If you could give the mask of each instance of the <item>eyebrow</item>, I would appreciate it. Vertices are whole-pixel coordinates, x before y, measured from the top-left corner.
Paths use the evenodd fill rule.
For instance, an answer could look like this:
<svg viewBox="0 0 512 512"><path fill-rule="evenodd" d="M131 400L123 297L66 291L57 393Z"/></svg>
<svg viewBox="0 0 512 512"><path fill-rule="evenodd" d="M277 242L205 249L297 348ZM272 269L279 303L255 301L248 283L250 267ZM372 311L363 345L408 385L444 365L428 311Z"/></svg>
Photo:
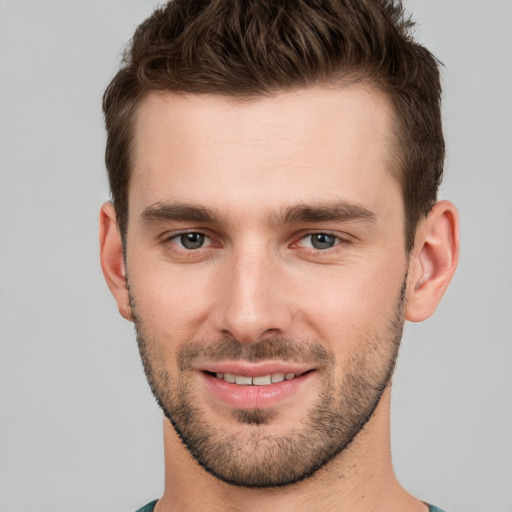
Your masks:
<svg viewBox="0 0 512 512"><path fill-rule="evenodd" d="M218 216L211 210L201 206L182 203L162 203L158 202L145 208L141 215L143 222L147 224L170 221L183 221L213 223L218 223Z"/></svg>
<svg viewBox="0 0 512 512"><path fill-rule="evenodd" d="M272 216L272 222L275 224L311 223L324 222L343 222L356 221L375 222L377 218L376 214L359 204L345 201L334 202L315 204L303 204L295 205L285 208L276 216Z"/></svg>
<svg viewBox="0 0 512 512"><path fill-rule="evenodd" d="M356 203L341 201L326 203L292 205L284 208L278 213L269 215L270 224L277 225L306 223L362 221L369 222L375 222L377 218L375 213ZM166 203L158 202L145 208L140 217L145 224L173 221L209 223L220 223L220 216L212 210L202 206L184 203Z"/></svg>

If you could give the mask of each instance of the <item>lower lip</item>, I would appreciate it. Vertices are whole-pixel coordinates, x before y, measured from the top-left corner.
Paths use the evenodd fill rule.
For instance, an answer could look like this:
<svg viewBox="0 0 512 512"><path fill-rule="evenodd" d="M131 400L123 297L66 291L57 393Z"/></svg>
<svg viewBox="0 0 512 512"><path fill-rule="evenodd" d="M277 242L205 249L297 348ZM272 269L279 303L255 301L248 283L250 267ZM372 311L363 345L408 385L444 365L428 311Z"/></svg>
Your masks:
<svg viewBox="0 0 512 512"><path fill-rule="evenodd" d="M312 378L315 372L311 371L293 379L262 386L250 385L239 385L227 382L205 372L201 372L208 391L222 402L231 407L242 409L267 409L275 406L287 399L298 393L301 387Z"/></svg>

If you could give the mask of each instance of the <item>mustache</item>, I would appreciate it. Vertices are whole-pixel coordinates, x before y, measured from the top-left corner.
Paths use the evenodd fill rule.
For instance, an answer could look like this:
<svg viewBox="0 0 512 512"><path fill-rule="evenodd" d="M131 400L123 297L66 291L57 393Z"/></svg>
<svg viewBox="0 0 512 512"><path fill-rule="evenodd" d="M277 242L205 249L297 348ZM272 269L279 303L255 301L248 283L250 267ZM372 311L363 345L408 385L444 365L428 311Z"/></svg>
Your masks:
<svg viewBox="0 0 512 512"><path fill-rule="evenodd" d="M290 338L282 337L274 337L264 339L252 344L243 344L233 338L225 338L217 342L192 342L184 344L178 349L177 356L178 367L182 371L192 368L195 361L204 360L211 362L218 362L228 360L255 362L274 360L311 364L317 367L323 367L332 366L334 359L333 353L317 342L305 342Z"/></svg>

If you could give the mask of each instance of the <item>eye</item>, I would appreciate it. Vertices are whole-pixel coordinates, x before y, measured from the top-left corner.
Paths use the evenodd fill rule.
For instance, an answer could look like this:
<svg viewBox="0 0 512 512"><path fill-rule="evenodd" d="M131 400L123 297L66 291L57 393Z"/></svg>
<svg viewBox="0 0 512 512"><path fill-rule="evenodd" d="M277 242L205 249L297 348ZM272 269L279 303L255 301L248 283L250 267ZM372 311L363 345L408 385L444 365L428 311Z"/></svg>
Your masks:
<svg viewBox="0 0 512 512"><path fill-rule="evenodd" d="M184 233L175 236L171 239L186 249L189 250L199 249L199 248L203 247L208 237L202 233L192 232Z"/></svg>
<svg viewBox="0 0 512 512"><path fill-rule="evenodd" d="M313 233L315 234L310 234L303 237L300 244L304 247L312 248L318 250L324 250L332 248L340 242L339 238L333 235L326 233Z"/></svg>

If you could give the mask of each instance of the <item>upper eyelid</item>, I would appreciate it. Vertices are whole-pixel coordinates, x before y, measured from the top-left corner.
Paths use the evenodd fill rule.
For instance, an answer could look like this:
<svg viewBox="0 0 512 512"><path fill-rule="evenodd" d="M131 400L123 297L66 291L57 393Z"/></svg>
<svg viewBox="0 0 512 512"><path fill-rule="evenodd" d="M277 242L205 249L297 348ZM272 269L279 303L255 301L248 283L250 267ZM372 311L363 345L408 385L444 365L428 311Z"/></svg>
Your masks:
<svg viewBox="0 0 512 512"><path fill-rule="evenodd" d="M192 254L197 254L209 249L216 248L216 244L213 238L207 234L201 231L191 229L193 230L184 230L179 232L175 232L166 236L164 235L160 242L163 246L167 246L166 249L174 252L179 251L192 257ZM181 236L192 233L200 235L205 238L204 244L196 248L187 248L179 240Z"/></svg>
<svg viewBox="0 0 512 512"><path fill-rule="evenodd" d="M348 240L339 235L330 232L324 231L316 231L318 232L307 233L299 238L299 241L311 236L318 235L326 235L334 238L339 242L348 242Z"/></svg>
<svg viewBox="0 0 512 512"><path fill-rule="evenodd" d="M161 235L160 238L164 240L169 240L174 239L186 234L192 233L201 235L211 239L213 237L204 230L198 229L182 229L184 230L179 230L170 232L166 232Z"/></svg>
<svg viewBox="0 0 512 512"><path fill-rule="evenodd" d="M301 240L309 236L324 234L335 238L341 241L348 242L355 238L347 233L339 233L334 231L328 230L323 230L315 230L313 231L309 230L300 235L296 240Z"/></svg>
<svg viewBox="0 0 512 512"><path fill-rule="evenodd" d="M304 251L317 254L331 254L342 247L346 247L352 243L349 234L345 237L339 234L333 233L326 230L320 230L312 232L307 232L299 237L296 237L294 242L289 245L291 249ZM302 245L302 242L305 238L320 234L324 234L336 238L333 246L323 249L319 249ZM311 240L309 243L312 244Z"/></svg>
<svg viewBox="0 0 512 512"><path fill-rule="evenodd" d="M211 236L203 231L195 229L190 230L182 230L178 232L174 232L170 233L169 232L162 234L159 238L159 243L163 244L167 244L171 243L176 244L176 242L182 235L191 234L189 233L198 234L205 237L206 246L202 246L194 250L199 250L203 249L208 248L208 244L211 244L212 240L215 240ZM192 251L189 248L188 251Z"/></svg>
<svg viewBox="0 0 512 512"><path fill-rule="evenodd" d="M305 230L301 233L294 235L291 245L297 244L300 241L307 237L322 234L334 237L338 242L345 243L349 243L354 237L345 233L341 234L328 230L323 230L320 229L316 230ZM209 230L194 228L189 229L184 229L176 231L163 233L159 238L164 242L177 239L182 235L190 233L194 233L199 234L210 240L217 238L207 231Z"/></svg>

